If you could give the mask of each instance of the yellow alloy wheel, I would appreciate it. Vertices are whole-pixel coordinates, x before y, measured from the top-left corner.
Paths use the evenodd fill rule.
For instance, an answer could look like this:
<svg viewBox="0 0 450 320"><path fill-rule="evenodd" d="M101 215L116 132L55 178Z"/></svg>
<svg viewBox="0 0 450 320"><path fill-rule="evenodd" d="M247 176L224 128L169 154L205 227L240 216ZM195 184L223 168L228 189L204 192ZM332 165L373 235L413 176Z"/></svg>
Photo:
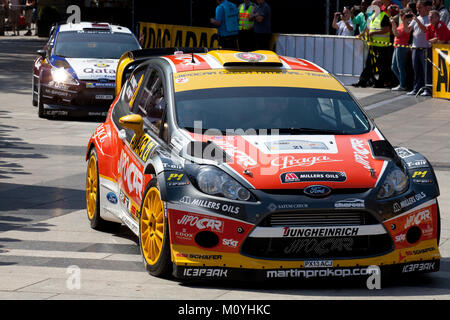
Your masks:
<svg viewBox="0 0 450 320"><path fill-rule="evenodd" d="M92 154L89 160L87 173L86 180L86 191L87 211L89 219L92 221L96 212L98 193L98 177L96 159L94 154Z"/></svg>
<svg viewBox="0 0 450 320"><path fill-rule="evenodd" d="M153 265L157 263L163 250L165 229L164 214L164 209L159 190L155 187L151 187L144 199L142 206L140 225L140 231L142 251L145 259L149 265Z"/></svg>

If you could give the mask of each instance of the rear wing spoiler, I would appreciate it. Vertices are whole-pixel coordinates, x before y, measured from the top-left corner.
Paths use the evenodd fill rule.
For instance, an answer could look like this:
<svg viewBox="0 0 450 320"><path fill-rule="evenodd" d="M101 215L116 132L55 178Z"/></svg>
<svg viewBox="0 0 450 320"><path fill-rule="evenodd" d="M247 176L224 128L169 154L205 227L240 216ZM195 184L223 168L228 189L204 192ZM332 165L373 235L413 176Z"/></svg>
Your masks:
<svg viewBox="0 0 450 320"><path fill-rule="evenodd" d="M147 59L153 57L168 55L171 55L177 52L181 52L185 54L202 53L206 53L212 49L204 48L198 48L173 47L169 48L155 48L138 50L130 51L124 53L119 60L117 67L115 86L115 95L117 96L120 92L121 88L137 65L138 65Z"/></svg>

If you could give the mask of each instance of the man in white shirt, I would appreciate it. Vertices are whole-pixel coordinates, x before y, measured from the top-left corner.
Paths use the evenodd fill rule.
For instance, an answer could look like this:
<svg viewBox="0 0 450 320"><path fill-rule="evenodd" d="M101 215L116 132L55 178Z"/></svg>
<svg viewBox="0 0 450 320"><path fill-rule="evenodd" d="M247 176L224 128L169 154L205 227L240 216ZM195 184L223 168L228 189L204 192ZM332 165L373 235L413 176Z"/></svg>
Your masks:
<svg viewBox="0 0 450 320"><path fill-rule="evenodd" d="M333 29L337 29L336 35L341 36L353 36L354 34L354 27L350 18L351 18L351 14L349 9L345 7L342 14L338 12L335 13L332 25ZM338 18L342 19L338 23Z"/></svg>

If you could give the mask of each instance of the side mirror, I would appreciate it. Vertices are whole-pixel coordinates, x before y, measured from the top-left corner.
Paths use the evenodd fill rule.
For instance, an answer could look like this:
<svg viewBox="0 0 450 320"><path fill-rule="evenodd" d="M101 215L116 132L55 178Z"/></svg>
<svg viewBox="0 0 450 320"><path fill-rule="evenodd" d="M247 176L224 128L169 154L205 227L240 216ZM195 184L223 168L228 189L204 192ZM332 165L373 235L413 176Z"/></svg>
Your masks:
<svg viewBox="0 0 450 320"><path fill-rule="evenodd" d="M138 139L143 135L143 119L140 115L136 114L132 114L130 115L124 116L119 119L119 122L124 128L132 130L135 132L135 138Z"/></svg>
<svg viewBox="0 0 450 320"><path fill-rule="evenodd" d="M41 49L39 50L37 50L37 52L41 57L45 59L46 57L46 51Z"/></svg>

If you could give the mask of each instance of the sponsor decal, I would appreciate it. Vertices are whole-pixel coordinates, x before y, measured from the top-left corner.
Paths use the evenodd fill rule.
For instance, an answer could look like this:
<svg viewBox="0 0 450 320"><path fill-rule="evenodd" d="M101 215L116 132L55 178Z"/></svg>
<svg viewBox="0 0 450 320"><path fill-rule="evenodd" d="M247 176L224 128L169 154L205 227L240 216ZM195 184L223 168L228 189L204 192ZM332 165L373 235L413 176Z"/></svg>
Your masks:
<svg viewBox="0 0 450 320"><path fill-rule="evenodd" d="M295 167L308 167L312 166L316 164L324 163L339 162L344 160L332 159L325 155L321 156L315 156L300 158L296 158L291 155L287 156L274 158L271 162L271 166L277 166L281 169L285 169Z"/></svg>
<svg viewBox="0 0 450 320"><path fill-rule="evenodd" d="M418 184L426 183L424 184L431 183L434 181L431 179L429 179L429 170L425 170L421 171L414 171L414 173L412 175L412 181L415 183L420 183Z"/></svg>
<svg viewBox="0 0 450 320"><path fill-rule="evenodd" d="M107 112L88 112L88 116L107 116Z"/></svg>
<svg viewBox="0 0 450 320"><path fill-rule="evenodd" d="M208 230L223 233L224 225L222 221L216 219L197 216L191 215L184 215L181 219L177 219L177 224L180 225L195 226L197 229L202 230Z"/></svg>
<svg viewBox="0 0 450 320"><path fill-rule="evenodd" d="M353 199L348 199L336 201L334 206L336 207L334 208L365 208L365 201L361 199L355 199L351 198Z"/></svg>
<svg viewBox="0 0 450 320"><path fill-rule="evenodd" d="M104 68L110 67L108 66L110 65L103 63L98 63L94 64L95 67Z"/></svg>
<svg viewBox="0 0 450 320"><path fill-rule="evenodd" d="M179 77L181 78L177 78L175 81L175 83L180 84L185 83L189 81L189 79L185 77Z"/></svg>
<svg viewBox="0 0 450 320"><path fill-rule="evenodd" d="M90 82L86 83L86 88L115 88L115 83L103 83Z"/></svg>
<svg viewBox="0 0 450 320"><path fill-rule="evenodd" d="M424 237L431 237L434 231L433 226L430 224L427 225L423 227L421 227L422 233Z"/></svg>
<svg viewBox="0 0 450 320"><path fill-rule="evenodd" d="M416 272L425 271L433 271L437 270L437 267L435 262L428 262L424 263L417 263L405 264L407 265L403 266L402 273Z"/></svg>
<svg viewBox="0 0 450 320"><path fill-rule="evenodd" d="M251 52L241 52L239 53L234 54L234 55L236 58L242 61L249 62L261 62L265 60L266 60L267 57L265 55L257 53Z"/></svg>
<svg viewBox="0 0 450 320"><path fill-rule="evenodd" d="M178 164L170 163L163 162L165 163L163 163L163 167L164 169L175 170L183 170L183 166Z"/></svg>
<svg viewBox="0 0 450 320"><path fill-rule="evenodd" d="M359 232L359 227L318 227L314 228L296 227L283 227L283 237L293 237L297 238L308 237L319 237L340 236L357 236Z"/></svg>
<svg viewBox="0 0 450 320"><path fill-rule="evenodd" d="M183 276L190 277L201 277L222 278L227 278L228 276L227 272L230 271L226 269L208 268L185 268L183 271Z"/></svg>
<svg viewBox="0 0 450 320"><path fill-rule="evenodd" d="M311 185L313 186L309 186L304 189L304 193L309 196L316 197L326 196L330 194L331 193L331 189L329 187L320 185Z"/></svg>
<svg viewBox="0 0 450 320"><path fill-rule="evenodd" d="M336 182L344 182L347 178L345 172L322 172L315 171L311 172L294 172L282 173L280 177L282 183L305 182L319 181Z"/></svg>
<svg viewBox="0 0 450 320"><path fill-rule="evenodd" d="M308 208L308 204L302 203L298 203L294 204L277 204L279 205L272 204L268 207L270 211L274 211L278 209L284 210L289 209L301 209Z"/></svg>
<svg viewBox="0 0 450 320"><path fill-rule="evenodd" d="M116 73L115 69L109 69L105 68L101 69L96 69L88 67L83 69L83 72L89 74L101 74L108 78L113 77L115 77L115 73Z"/></svg>
<svg viewBox="0 0 450 320"><path fill-rule="evenodd" d="M222 259L222 255L209 255L199 254L195 254L189 253L191 254L183 253L177 253L176 256L178 257L182 257L191 259L206 260L220 260Z"/></svg>
<svg viewBox="0 0 450 320"><path fill-rule="evenodd" d="M408 149L404 147L397 147L399 148L395 148L395 150L400 158L404 159L414 155L415 154Z"/></svg>
<svg viewBox="0 0 450 320"><path fill-rule="evenodd" d="M412 226L418 226L421 224L425 222L430 222L432 221L431 212L429 209L425 209L415 214L411 214L407 219L405 224L404 227L406 229Z"/></svg>
<svg viewBox="0 0 450 320"><path fill-rule="evenodd" d="M408 250L404 251L404 255L403 256L401 252L399 252L399 260L401 261L410 256L423 254L424 253L434 251L435 249L434 247L431 247L422 249L414 250Z"/></svg>
<svg viewBox="0 0 450 320"><path fill-rule="evenodd" d="M111 192L109 192L106 196L107 200L111 203L113 204L117 204L118 203L118 199L115 193Z"/></svg>
<svg viewBox="0 0 450 320"><path fill-rule="evenodd" d="M179 181L183 178L184 174L181 174L171 173L167 179L167 181L171 181L174 180Z"/></svg>
<svg viewBox="0 0 450 320"><path fill-rule="evenodd" d="M363 141L365 140L354 138L350 139L353 150L355 161L361 164L365 168L369 170L372 169L372 168L369 161L369 157L370 151L366 146L367 144Z"/></svg>
<svg viewBox="0 0 450 320"><path fill-rule="evenodd" d="M427 176L428 170L424 170L426 171L416 171L412 174L412 178L417 178L415 177L421 178L425 178Z"/></svg>
<svg viewBox="0 0 450 320"><path fill-rule="evenodd" d="M130 200L129 199L126 195L122 190L120 190L119 199L120 197L120 202L128 209L130 204Z"/></svg>
<svg viewBox="0 0 450 320"><path fill-rule="evenodd" d="M105 128L103 124L99 126L94 133L93 139L94 138L97 144L97 148L99 149L102 154L104 154L103 149L103 145L104 141L108 138L108 135Z"/></svg>
<svg viewBox="0 0 450 320"><path fill-rule="evenodd" d="M313 252L319 256L327 254L330 252L338 252L346 251L351 252L353 249L354 239L347 237L346 238L342 238L310 239L299 239L295 240L290 244L284 248L284 253L288 254L299 253L308 253Z"/></svg>
<svg viewBox="0 0 450 320"><path fill-rule="evenodd" d="M124 185L127 186L129 193L136 192L139 199L142 199L143 185L144 178L142 173L130 159L126 153L122 150L119 161L118 166L118 172L122 177Z"/></svg>
<svg viewBox="0 0 450 320"><path fill-rule="evenodd" d="M281 140L279 141L273 141L265 143L266 147L271 151L288 151L286 152L297 150L328 150L328 147L322 142L317 142L302 140Z"/></svg>
<svg viewBox="0 0 450 320"><path fill-rule="evenodd" d="M148 135L144 134L138 139L136 139L136 135L134 135L130 143L130 148L135 152L137 156L145 162L146 160L147 162L148 157L152 150L156 147L155 143Z"/></svg>
<svg viewBox="0 0 450 320"><path fill-rule="evenodd" d="M212 201L200 199L194 199L188 196L184 196L180 201L182 203L208 209L212 209L224 213L229 213L236 214L236 215L240 213L240 207L229 204Z"/></svg>
<svg viewBox="0 0 450 320"><path fill-rule="evenodd" d="M307 268L320 268L329 267L333 267L333 261L331 260L315 260L311 261L305 261L304 263L304 267Z"/></svg>
<svg viewBox="0 0 450 320"><path fill-rule="evenodd" d="M226 238L222 239L222 245L228 246L234 248L236 248L238 245L238 241L233 239L224 239Z"/></svg>
<svg viewBox="0 0 450 320"><path fill-rule="evenodd" d="M265 273L267 278L307 278L330 277L339 277L358 276L369 275L373 273L373 270L369 268L365 268L341 268L337 269L333 268L320 269L316 270L292 269L282 270L269 270Z"/></svg>
<svg viewBox="0 0 450 320"><path fill-rule="evenodd" d="M426 167L427 165L427 161L425 160L414 160L416 161L406 162L409 169L413 169L421 167Z"/></svg>
<svg viewBox="0 0 450 320"><path fill-rule="evenodd" d="M214 141L214 143L223 149L228 155L234 159L235 157L237 164L238 164L244 167L255 166L257 165L257 161L252 158L244 152L239 150L237 146L234 145L227 141L226 141L216 140L218 141Z"/></svg>
<svg viewBox="0 0 450 320"><path fill-rule="evenodd" d="M407 198L399 202L394 203L393 206L394 213L396 213L403 209L408 207L412 205L426 197L426 194L423 192L421 192L413 196Z"/></svg>
<svg viewBox="0 0 450 320"><path fill-rule="evenodd" d="M396 236L395 237L395 242L397 243L401 243L405 241L406 239L406 234L404 233L402 233Z"/></svg>
<svg viewBox="0 0 450 320"><path fill-rule="evenodd" d="M193 235L192 233L188 233L184 227L182 230L183 231L175 231L175 235L178 239L183 240L187 240L189 241L193 239Z"/></svg>

